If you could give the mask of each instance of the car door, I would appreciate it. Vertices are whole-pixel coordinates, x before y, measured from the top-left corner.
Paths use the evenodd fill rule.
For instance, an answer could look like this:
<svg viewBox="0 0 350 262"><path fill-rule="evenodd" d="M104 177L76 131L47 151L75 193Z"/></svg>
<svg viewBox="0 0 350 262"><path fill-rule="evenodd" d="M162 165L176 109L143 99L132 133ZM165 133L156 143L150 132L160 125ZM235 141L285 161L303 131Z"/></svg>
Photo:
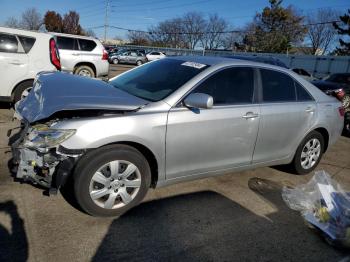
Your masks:
<svg viewBox="0 0 350 262"><path fill-rule="evenodd" d="M136 52L132 51L131 53L130 51L130 54L128 58L129 59L129 63L133 64L137 64L136 63L138 56Z"/></svg>
<svg viewBox="0 0 350 262"><path fill-rule="evenodd" d="M19 41L17 36L13 34L3 33L0 32L0 71L1 73L0 96L10 96L13 88L17 83L25 79L28 73L28 56Z"/></svg>
<svg viewBox="0 0 350 262"><path fill-rule="evenodd" d="M71 72L73 71L75 66L79 61L79 56L80 56L78 44L76 39L74 38L69 37L57 36L56 39L56 43L59 50L60 57L62 69L63 71L67 71Z"/></svg>
<svg viewBox="0 0 350 262"><path fill-rule="evenodd" d="M304 87L288 74L283 72L267 69L260 69L262 93L261 113L259 132L253 158L253 163L266 162L286 158L293 154L297 146L306 134L316 119L316 104L314 100Z"/></svg>
<svg viewBox="0 0 350 262"><path fill-rule="evenodd" d="M130 52L127 51L127 52L120 53L122 54L119 56L119 61L123 63L127 63L128 61L128 57L130 53Z"/></svg>
<svg viewBox="0 0 350 262"><path fill-rule="evenodd" d="M221 70L212 75L200 83L191 93L204 93L212 96L214 101L213 109L190 109L180 104L169 111L168 118L166 140L166 173L167 179L233 168L238 166L247 165L251 163L253 151L257 136L259 121L259 106L255 102L255 70L248 67L234 67Z"/></svg>

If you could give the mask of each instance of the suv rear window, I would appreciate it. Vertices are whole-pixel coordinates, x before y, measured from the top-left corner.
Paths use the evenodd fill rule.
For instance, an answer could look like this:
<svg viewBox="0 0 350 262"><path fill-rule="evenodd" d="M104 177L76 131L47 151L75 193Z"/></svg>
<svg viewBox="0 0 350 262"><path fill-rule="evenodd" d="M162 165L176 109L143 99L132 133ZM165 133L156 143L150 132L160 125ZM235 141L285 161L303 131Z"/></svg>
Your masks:
<svg viewBox="0 0 350 262"><path fill-rule="evenodd" d="M58 49L67 50L77 50L78 48L77 44L76 39L68 37L65 37L57 36L57 40L56 42Z"/></svg>
<svg viewBox="0 0 350 262"><path fill-rule="evenodd" d="M18 49L18 42L15 36L13 35L8 34L0 33L0 52L15 53L17 53Z"/></svg>
<svg viewBox="0 0 350 262"><path fill-rule="evenodd" d="M96 43L94 41L90 40L82 39L78 39L80 47L80 50L85 51L91 51L96 47Z"/></svg>
<svg viewBox="0 0 350 262"><path fill-rule="evenodd" d="M30 51L34 44L36 40L36 39L32 37L18 36L19 39L22 45L25 52L26 53L28 53Z"/></svg>

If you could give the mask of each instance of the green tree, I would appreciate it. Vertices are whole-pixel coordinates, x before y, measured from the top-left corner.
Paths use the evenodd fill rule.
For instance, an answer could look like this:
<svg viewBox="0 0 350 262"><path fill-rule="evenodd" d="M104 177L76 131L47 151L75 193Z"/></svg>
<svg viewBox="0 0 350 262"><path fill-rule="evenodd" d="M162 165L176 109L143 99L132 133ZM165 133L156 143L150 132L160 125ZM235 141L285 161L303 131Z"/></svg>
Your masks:
<svg viewBox="0 0 350 262"><path fill-rule="evenodd" d="M338 34L343 36L348 37L350 36L350 9L348 9L348 12L342 16L340 16L340 19L343 25L344 26L339 26L335 21L333 24L334 28L337 30ZM350 42L345 42L343 39L339 38L340 48L336 48L335 53L339 55L350 55Z"/></svg>
<svg viewBox="0 0 350 262"><path fill-rule="evenodd" d="M252 24L247 27L249 31L247 33L244 39L244 43L249 46L250 51L269 52L279 53L286 52L292 45L300 42L304 39L307 29L303 24L304 17L297 14L297 12L289 5L286 9L282 5L283 0L269 0L270 6L264 8L261 13L257 13Z"/></svg>

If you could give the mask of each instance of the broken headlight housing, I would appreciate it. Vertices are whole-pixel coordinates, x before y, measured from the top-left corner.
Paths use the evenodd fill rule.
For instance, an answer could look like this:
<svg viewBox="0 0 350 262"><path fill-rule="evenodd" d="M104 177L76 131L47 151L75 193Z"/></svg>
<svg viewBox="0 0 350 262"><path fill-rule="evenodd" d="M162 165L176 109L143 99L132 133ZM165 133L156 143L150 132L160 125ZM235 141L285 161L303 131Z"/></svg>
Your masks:
<svg viewBox="0 0 350 262"><path fill-rule="evenodd" d="M51 148L56 146L66 140L73 135L77 131L74 129L52 129L46 126L34 126L33 128L26 138L24 142L24 147L33 148Z"/></svg>

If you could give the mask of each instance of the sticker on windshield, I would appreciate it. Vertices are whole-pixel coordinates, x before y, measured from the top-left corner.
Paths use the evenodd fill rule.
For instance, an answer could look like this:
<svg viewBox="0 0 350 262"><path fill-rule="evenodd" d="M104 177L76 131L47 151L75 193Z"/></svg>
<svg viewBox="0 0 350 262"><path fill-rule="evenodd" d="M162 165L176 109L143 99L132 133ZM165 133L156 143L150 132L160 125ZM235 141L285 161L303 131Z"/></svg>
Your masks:
<svg viewBox="0 0 350 262"><path fill-rule="evenodd" d="M193 62L188 62L190 61L186 62L185 62L180 65L192 67L198 69L200 69L206 66L207 65L199 63Z"/></svg>

